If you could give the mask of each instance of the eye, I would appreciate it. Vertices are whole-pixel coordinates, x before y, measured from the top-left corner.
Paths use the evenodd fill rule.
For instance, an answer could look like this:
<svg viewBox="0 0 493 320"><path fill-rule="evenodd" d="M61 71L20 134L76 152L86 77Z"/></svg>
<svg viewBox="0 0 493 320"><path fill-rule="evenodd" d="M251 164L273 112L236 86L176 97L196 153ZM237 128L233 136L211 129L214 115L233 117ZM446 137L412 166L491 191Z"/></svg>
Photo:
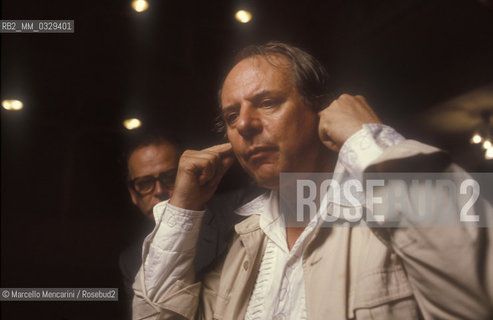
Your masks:
<svg viewBox="0 0 493 320"><path fill-rule="evenodd" d="M164 188L169 189L173 188L175 180L176 175L165 174L161 174L158 178L158 179Z"/></svg>
<svg viewBox="0 0 493 320"><path fill-rule="evenodd" d="M280 104L280 101L277 99L266 99L261 101L261 107L269 108L272 107L276 106Z"/></svg>
<svg viewBox="0 0 493 320"><path fill-rule="evenodd" d="M235 122L235 121L238 117L238 113L234 112L230 112L232 113L225 114L224 117L225 122L229 125L230 125Z"/></svg>
<svg viewBox="0 0 493 320"><path fill-rule="evenodd" d="M135 182L135 189L139 192L143 193L147 192L153 188L155 181L152 177L145 177L141 179L137 179Z"/></svg>

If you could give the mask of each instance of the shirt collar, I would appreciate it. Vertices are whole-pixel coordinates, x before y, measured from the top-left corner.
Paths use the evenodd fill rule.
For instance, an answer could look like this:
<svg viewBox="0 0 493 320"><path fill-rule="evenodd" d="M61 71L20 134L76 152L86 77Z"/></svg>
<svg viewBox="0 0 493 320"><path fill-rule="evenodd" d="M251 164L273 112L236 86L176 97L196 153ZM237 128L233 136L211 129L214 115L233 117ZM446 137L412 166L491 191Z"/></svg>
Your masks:
<svg viewBox="0 0 493 320"><path fill-rule="evenodd" d="M253 214L257 214L262 215L266 213L268 207L270 210L274 209L278 213L274 215L269 211L270 220L274 220L279 217L278 191L268 191L234 210L235 213L241 216L249 216ZM327 195L327 203L333 203L341 206L352 207L357 207L344 197L343 189L345 184L352 179L356 179L344 166L340 161L337 161L332 178L334 180L338 182L340 186L340 190L329 189L329 193ZM365 198L364 193L360 193L352 191L352 195L356 198L360 205L364 205ZM334 193L338 190L341 194L337 195ZM274 198L278 203L273 203Z"/></svg>
<svg viewBox="0 0 493 320"><path fill-rule="evenodd" d="M236 209L235 213L242 216L249 216L255 214L261 215L260 226L270 239L282 246L286 246L285 237L285 224L279 209L279 192L272 190L265 193ZM356 179L338 158L332 177L340 186L339 191L333 188L329 188L326 198L326 204L335 204L335 205L353 208L363 206L365 202L365 196L364 192L355 192L355 189L351 190L351 194L359 205L350 202L344 195L344 186L351 180ZM322 222L318 213L309 224L307 229L313 229ZM276 229L279 232L271 232ZM331 215L331 212L326 213Z"/></svg>

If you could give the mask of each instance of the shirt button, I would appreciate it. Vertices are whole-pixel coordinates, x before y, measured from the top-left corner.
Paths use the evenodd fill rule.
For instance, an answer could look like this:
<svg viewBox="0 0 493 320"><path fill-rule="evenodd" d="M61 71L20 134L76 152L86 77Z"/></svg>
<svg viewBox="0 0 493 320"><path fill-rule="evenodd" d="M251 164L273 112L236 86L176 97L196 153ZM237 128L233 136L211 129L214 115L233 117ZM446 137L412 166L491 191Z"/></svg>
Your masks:
<svg viewBox="0 0 493 320"><path fill-rule="evenodd" d="M284 315L281 314L274 317L276 318L273 320L284 320L285 319Z"/></svg>
<svg viewBox="0 0 493 320"><path fill-rule="evenodd" d="M248 270L249 265L249 261L245 261L243 264L243 266L244 270Z"/></svg>

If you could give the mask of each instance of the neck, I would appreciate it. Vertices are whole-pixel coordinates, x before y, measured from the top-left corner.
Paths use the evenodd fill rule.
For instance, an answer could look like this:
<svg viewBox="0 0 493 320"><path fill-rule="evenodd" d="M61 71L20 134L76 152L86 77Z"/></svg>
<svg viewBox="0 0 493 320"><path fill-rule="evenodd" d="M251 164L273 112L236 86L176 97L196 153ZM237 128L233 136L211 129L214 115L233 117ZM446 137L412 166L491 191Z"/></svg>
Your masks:
<svg viewBox="0 0 493 320"><path fill-rule="evenodd" d="M303 177L297 177L293 179L289 179L289 182L284 183L280 191L280 200L283 214L286 214L286 238L289 250L293 247L297 240L300 236L306 226L317 212L312 212L308 215L302 215L302 221L298 221L297 208L298 210L297 202L302 195L298 195L298 182L293 180L297 178L303 179ZM314 166L312 172L327 173L333 173L337 162L338 154L324 147L321 149ZM318 188L323 180L325 180L327 177L323 175L307 175L307 179L313 181L317 187L316 189L314 202L319 205L320 198ZM318 211L318 205L316 205L317 209Z"/></svg>
<svg viewBox="0 0 493 320"><path fill-rule="evenodd" d="M304 230L304 227L287 227L286 230L286 238L288 246L288 249L291 250L294 245L301 234Z"/></svg>

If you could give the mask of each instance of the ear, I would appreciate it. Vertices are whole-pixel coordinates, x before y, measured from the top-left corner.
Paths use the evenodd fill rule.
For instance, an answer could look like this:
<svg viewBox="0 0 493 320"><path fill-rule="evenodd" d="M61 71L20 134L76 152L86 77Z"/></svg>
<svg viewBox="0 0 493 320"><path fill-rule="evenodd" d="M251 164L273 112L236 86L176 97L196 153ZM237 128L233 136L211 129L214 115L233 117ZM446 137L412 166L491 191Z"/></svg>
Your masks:
<svg viewBox="0 0 493 320"><path fill-rule="evenodd" d="M134 190L129 187L128 189L131 197L132 203L135 205L137 205L137 202L138 196Z"/></svg>

